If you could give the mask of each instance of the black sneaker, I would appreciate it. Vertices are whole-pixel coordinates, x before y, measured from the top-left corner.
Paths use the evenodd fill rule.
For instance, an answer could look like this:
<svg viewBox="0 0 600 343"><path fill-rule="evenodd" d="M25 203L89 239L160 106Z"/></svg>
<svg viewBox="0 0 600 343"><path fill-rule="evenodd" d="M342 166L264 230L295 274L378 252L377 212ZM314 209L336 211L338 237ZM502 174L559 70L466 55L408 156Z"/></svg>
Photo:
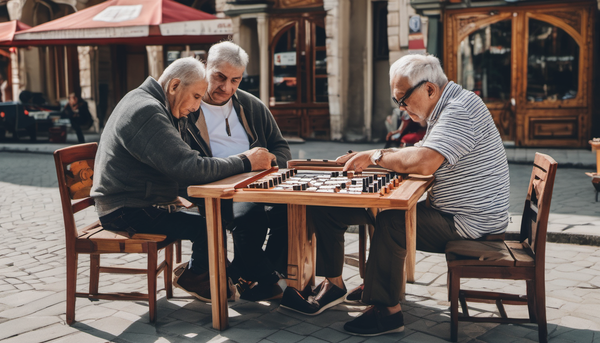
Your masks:
<svg viewBox="0 0 600 343"><path fill-rule="evenodd" d="M369 336L376 336L391 333L396 333L404 331L404 323L402 311L396 313L391 315L386 315L385 312L374 306L372 306L360 316L349 322L345 323L344 328L345 330L354 335Z"/></svg>
<svg viewBox="0 0 600 343"><path fill-rule="evenodd" d="M361 285L355 288L348 293L345 298L345 302L350 304L361 305L366 305L366 304L362 302L362 296L364 289L364 284L361 284Z"/></svg>
<svg viewBox="0 0 600 343"><path fill-rule="evenodd" d="M276 283L272 284L268 283L254 282L247 281L240 277L235 285L240 299L251 301L257 301L268 300L281 299L283 292L280 286Z"/></svg>
<svg viewBox="0 0 600 343"><path fill-rule="evenodd" d="M280 306L284 308L308 315L317 315L321 313L325 310L338 304L343 302L347 291L345 287L342 289L325 279L322 283L317 286L311 293L307 294L302 292L302 293L292 287L287 287L282 297Z"/></svg>
<svg viewBox="0 0 600 343"><path fill-rule="evenodd" d="M180 265L174 269L173 285L183 290L202 301L207 302L211 302L210 283L209 271L201 274L197 274L188 269L189 261ZM229 301L235 300L235 289L230 279L228 278L227 296Z"/></svg>

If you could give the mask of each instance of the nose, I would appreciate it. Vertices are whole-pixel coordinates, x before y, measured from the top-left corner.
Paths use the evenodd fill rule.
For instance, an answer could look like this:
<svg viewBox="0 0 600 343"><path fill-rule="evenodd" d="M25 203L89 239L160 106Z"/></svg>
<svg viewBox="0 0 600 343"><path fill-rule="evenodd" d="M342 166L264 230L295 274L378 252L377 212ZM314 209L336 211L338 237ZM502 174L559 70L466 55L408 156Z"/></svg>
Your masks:
<svg viewBox="0 0 600 343"><path fill-rule="evenodd" d="M190 113L195 112L198 110L201 104L201 99L198 100L198 101L192 104L192 108Z"/></svg>

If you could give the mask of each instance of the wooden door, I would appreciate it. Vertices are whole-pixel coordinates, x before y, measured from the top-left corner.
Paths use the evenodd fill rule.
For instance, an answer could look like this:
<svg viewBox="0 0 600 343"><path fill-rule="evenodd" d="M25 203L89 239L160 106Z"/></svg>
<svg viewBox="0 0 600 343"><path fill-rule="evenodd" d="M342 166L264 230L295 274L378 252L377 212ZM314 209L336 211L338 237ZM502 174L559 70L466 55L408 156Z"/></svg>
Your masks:
<svg viewBox="0 0 600 343"><path fill-rule="evenodd" d="M329 139L330 133L327 81L327 66L324 21L324 13L299 16L292 15L270 18L270 108L284 136L293 136L311 139Z"/></svg>
<svg viewBox="0 0 600 343"><path fill-rule="evenodd" d="M585 147L590 136L592 105L592 84L591 80L592 54L592 38L594 1L583 1L567 4L538 5L450 10L445 13L445 48L444 65L449 78L480 95L488 107L504 141L514 141L517 146L558 146Z"/></svg>

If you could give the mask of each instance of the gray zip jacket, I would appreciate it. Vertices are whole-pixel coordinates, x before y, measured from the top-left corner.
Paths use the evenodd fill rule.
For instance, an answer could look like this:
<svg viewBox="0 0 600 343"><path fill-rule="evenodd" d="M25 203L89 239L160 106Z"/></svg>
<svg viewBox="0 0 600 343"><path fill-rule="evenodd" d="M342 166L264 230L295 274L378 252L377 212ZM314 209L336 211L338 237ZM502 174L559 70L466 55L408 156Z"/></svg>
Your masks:
<svg viewBox="0 0 600 343"><path fill-rule="evenodd" d="M97 211L100 217L122 207L142 208L158 204L171 203L177 199L178 185L203 184L251 170L249 160L242 154L225 158L212 158L203 157L183 141L175 119L170 112L165 94L158 82L149 76L141 86L131 91L117 104L103 131L95 159L93 185L90 195L95 199Z"/></svg>

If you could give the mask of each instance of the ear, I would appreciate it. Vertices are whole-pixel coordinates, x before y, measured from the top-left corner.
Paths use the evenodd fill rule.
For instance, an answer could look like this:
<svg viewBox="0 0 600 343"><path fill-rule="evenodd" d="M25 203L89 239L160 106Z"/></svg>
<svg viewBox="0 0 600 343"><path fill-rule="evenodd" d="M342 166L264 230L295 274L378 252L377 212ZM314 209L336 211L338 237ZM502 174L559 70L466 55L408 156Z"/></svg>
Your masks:
<svg viewBox="0 0 600 343"><path fill-rule="evenodd" d="M171 80L169 84L168 89L169 94L173 95L178 87L180 86L181 82L181 80L177 78L175 78Z"/></svg>
<svg viewBox="0 0 600 343"><path fill-rule="evenodd" d="M431 97L434 97L437 92L437 85L434 84L430 82L426 83L428 95L431 99Z"/></svg>

